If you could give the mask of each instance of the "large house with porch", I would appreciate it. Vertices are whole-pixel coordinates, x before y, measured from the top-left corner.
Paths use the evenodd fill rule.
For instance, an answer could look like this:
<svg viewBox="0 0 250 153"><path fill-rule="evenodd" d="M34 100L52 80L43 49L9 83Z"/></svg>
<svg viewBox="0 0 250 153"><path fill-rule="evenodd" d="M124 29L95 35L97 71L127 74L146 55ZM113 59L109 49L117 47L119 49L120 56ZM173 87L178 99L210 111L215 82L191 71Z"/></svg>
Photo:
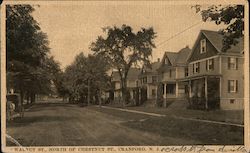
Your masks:
<svg viewBox="0 0 250 153"><path fill-rule="evenodd" d="M155 101L157 97L157 90L158 84L160 80L158 73L158 71L157 71L160 65L160 59L157 60L159 61L151 63L151 67L147 66L143 66L142 68L139 76L139 80L138 85L140 89L140 101L141 103L145 103L146 102L154 105Z"/></svg>
<svg viewBox="0 0 250 153"><path fill-rule="evenodd" d="M188 63L187 62L190 52L191 54L191 50L188 46L184 48L177 52L165 52L165 53L162 59L161 64L158 70L158 74L160 79L160 81L162 84L162 92L164 101L164 105L163 106L165 105L167 101L174 101L177 99L182 99L186 98L187 87L186 87L184 82L179 82L176 80L184 78L187 76L188 67Z"/></svg>
<svg viewBox="0 0 250 153"><path fill-rule="evenodd" d="M222 51L223 45L223 36L217 32L205 30L201 30L193 47L190 55L188 59L188 73L186 77L182 79L177 79L177 82L183 82L188 85L188 90L190 99L191 99L190 103L197 106L197 105L206 109L236 109L240 110L243 109L244 87L244 58L243 39L239 39L237 44L226 51Z"/></svg>

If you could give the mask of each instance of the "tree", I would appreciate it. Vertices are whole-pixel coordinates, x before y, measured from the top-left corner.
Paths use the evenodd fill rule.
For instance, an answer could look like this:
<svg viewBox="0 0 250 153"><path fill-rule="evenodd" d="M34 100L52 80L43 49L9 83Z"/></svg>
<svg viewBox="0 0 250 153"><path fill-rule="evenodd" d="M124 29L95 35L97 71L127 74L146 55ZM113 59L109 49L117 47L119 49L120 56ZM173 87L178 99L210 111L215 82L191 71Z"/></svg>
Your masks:
<svg viewBox="0 0 250 153"><path fill-rule="evenodd" d="M90 103L90 99L93 103L93 99L100 103L101 101L101 91L105 91L105 90L109 89L109 78L107 74L107 70L109 69L109 65L106 62L101 56L95 55L88 55L88 57L85 57L83 53L79 53L75 58L74 62L66 68L64 75L64 80L66 89L69 94L71 102L74 99L78 100L76 101L84 102L88 101L88 105Z"/></svg>
<svg viewBox="0 0 250 153"><path fill-rule="evenodd" d="M16 92L19 92L21 96L21 103L23 103L23 99L26 94L28 102L30 98L32 103L35 99L35 95L38 93L47 93L50 88L51 79L50 70L46 67L52 64L51 61L53 60L48 57L49 49L48 45L49 45L48 39L46 34L42 32L36 20L32 17L32 13L35 9L30 5L6 5L6 48L7 82L7 88L14 88Z"/></svg>
<svg viewBox="0 0 250 153"><path fill-rule="evenodd" d="M150 65L149 57L152 55L152 48L155 48L155 45L153 41L156 36L156 34L152 28L141 28L138 32L134 33L131 27L126 25L122 25L121 27L109 27L102 29L106 33L106 37L99 36L96 41L91 44L91 50L94 51L94 54L104 57L111 65L112 67L117 69L119 73L121 82L122 98L124 104L126 100L127 86L127 77L129 69L133 66L143 63L146 65Z"/></svg>
<svg viewBox="0 0 250 153"><path fill-rule="evenodd" d="M209 6L209 7L205 9L200 5L194 5L196 6L191 6L196 9L196 13L200 13L204 22L208 21L212 21L216 23L218 25L222 23L226 24L227 26L226 28L221 30L221 32L224 36L223 43L223 51L225 51L229 49L231 45L235 45L238 43L237 39L243 37L244 35L244 5L230 5L224 6L220 5L216 6L216 5Z"/></svg>

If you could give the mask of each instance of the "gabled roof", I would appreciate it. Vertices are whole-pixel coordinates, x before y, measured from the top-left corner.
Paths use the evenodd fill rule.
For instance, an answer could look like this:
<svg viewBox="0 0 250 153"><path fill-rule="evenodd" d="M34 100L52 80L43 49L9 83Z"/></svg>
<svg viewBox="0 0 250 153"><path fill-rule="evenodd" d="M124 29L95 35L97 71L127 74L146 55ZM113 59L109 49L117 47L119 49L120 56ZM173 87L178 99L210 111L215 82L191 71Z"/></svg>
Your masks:
<svg viewBox="0 0 250 153"><path fill-rule="evenodd" d="M169 60L172 65L174 65L178 56L178 53L174 52L167 52L165 53Z"/></svg>
<svg viewBox="0 0 250 153"><path fill-rule="evenodd" d="M127 79L127 80L134 81L138 78L138 76L140 73L140 69L138 68L130 68L128 72ZM120 76L118 71L113 71L111 75L112 79L112 81L120 81Z"/></svg>
<svg viewBox="0 0 250 153"><path fill-rule="evenodd" d="M191 53L191 49L187 46L188 47L183 48L177 52L165 52L164 57L163 55L162 65L164 61L164 58L166 58L166 56L169 60L172 66L175 66L177 64L186 64L188 58L190 53Z"/></svg>
<svg viewBox="0 0 250 153"><path fill-rule="evenodd" d="M201 30L200 34L201 33L205 35L205 36L217 50L218 52L222 52L223 44L223 35L216 31L205 30ZM235 45L231 45L231 48L226 51L227 52L236 52L241 53L239 52L243 51L244 46L243 43L243 38L237 39L238 43ZM196 46L195 44L194 48Z"/></svg>
<svg viewBox="0 0 250 153"><path fill-rule="evenodd" d="M178 56L175 63L178 64L186 64L187 61L190 53L191 53L191 49L187 46L186 47L182 49L178 52Z"/></svg>
<svg viewBox="0 0 250 153"><path fill-rule="evenodd" d="M201 30L197 38L190 54L189 55L188 60L190 59L202 35L203 34L215 48L218 53L222 53L223 45L223 35L218 32L219 31L202 30ZM235 45L231 45L230 48L224 53L243 53L244 51L244 38L240 38L236 40L239 42Z"/></svg>
<svg viewBox="0 0 250 153"><path fill-rule="evenodd" d="M136 80L138 79L138 77L139 73L140 75L140 69L138 68L130 68L128 72L127 80L128 79L129 80L133 80L131 81Z"/></svg>
<svg viewBox="0 0 250 153"><path fill-rule="evenodd" d="M150 67L145 68L146 72L150 72L154 73L158 71L156 70L160 67L161 63L159 62L155 62L151 63L151 68L148 68Z"/></svg>

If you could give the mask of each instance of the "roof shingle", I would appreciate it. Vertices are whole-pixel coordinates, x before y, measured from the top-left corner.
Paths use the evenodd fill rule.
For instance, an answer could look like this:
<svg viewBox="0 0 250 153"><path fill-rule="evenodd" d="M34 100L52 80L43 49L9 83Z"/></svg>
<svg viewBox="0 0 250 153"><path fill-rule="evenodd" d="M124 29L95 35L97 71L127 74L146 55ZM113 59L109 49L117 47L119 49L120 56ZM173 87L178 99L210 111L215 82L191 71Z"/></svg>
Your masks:
<svg viewBox="0 0 250 153"><path fill-rule="evenodd" d="M201 34L202 32L212 44L217 50L218 52L222 52L223 44L223 35L216 31L205 30L201 30ZM226 51L228 52L239 52L243 51L244 46L243 41L244 39L242 38L237 39L238 43L235 45L231 45L231 48Z"/></svg>
<svg viewBox="0 0 250 153"><path fill-rule="evenodd" d="M128 72L127 79L127 80L131 80L132 81L137 79L139 74L140 74L140 69L138 68L130 68ZM112 74L112 81L120 81L120 76L118 71L113 71Z"/></svg>

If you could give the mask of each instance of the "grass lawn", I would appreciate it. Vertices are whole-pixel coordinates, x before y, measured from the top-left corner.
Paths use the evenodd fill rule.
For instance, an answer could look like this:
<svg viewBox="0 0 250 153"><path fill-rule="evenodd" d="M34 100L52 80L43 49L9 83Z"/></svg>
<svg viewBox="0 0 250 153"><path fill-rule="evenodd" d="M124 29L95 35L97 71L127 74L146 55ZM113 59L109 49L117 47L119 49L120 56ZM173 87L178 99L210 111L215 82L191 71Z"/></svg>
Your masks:
<svg viewBox="0 0 250 153"><path fill-rule="evenodd" d="M127 122L122 122L121 124L128 127L142 131L153 133L160 136L165 137L181 138L186 139L195 140L204 144L219 144L217 145L243 144L243 140L244 136L242 127L239 127L224 125L215 124L192 121L181 119L177 119L170 116L162 117L151 117L147 115L133 113L129 112L125 112L117 110L102 108L94 108L94 107L90 109L92 109L121 118L127 120Z"/></svg>
<svg viewBox="0 0 250 153"><path fill-rule="evenodd" d="M228 122L230 123L243 124L244 122L244 112L241 110L220 110L206 111L198 110L182 109L178 109L162 108L152 107L135 106L131 107L123 107L126 109L135 110L153 113L168 115L173 115L173 116L189 118L200 119L216 121ZM121 108L119 105L115 106L109 105L111 107L116 107Z"/></svg>

